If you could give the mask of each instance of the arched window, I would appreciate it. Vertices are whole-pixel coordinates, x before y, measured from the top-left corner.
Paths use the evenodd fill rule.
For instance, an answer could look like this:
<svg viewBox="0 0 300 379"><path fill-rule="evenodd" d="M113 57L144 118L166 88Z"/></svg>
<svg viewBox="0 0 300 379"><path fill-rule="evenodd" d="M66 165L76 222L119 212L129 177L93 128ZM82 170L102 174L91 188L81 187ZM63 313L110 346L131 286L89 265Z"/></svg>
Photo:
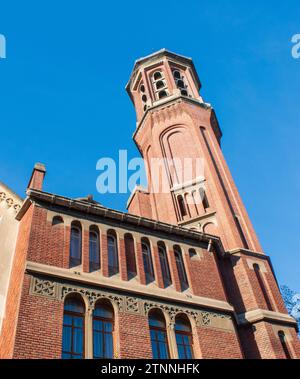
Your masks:
<svg viewBox="0 0 300 379"><path fill-rule="evenodd" d="M176 317L175 324L175 333L178 352L178 358L181 359L193 359L193 346L192 332L190 323L188 319L185 315L180 315Z"/></svg>
<svg viewBox="0 0 300 379"><path fill-rule="evenodd" d="M62 339L62 359L80 359L84 358L84 335L85 313L85 307L83 301L80 297L74 296L70 296L66 298L64 305L63 330Z"/></svg>
<svg viewBox="0 0 300 379"><path fill-rule="evenodd" d="M143 83L140 86L140 90L143 108L145 112L147 109L147 95L145 93L145 87Z"/></svg>
<svg viewBox="0 0 300 379"><path fill-rule="evenodd" d="M80 223L74 222L71 225L70 249L70 267L73 267L78 266L81 264L82 254L82 232Z"/></svg>
<svg viewBox="0 0 300 379"><path fill-rule="evenodd" d="M157 89L161 89L165 87L165 85L163 81L161 80L157 82L156 83L156 87Z"/></svg>
<svg viewBox="0 0 300 379"><path fill-rule="evenodd" d="M55 226L62 225L64 222L61 216L54 216L52 222L52 226Z"/></svg>
<svg viewBox="0 0 300 379"><path fill-rule="evenodd" d="M117 240L116 236L114 232L108 232L107 238L108 252L108 263L109 273L111 274L115 274L119 272L118 252L117 244Z"/></svg>
<svg viewBox="0 0 300 379"><path fill-rule="evenodd" d="M152 257L149 243L146 239L142 239L142 253L144 269L146 276L148 281L153 281L154 279L154 275Z"/></svg>
<svg viewBox="0 0 300 379"><path fill-rule="evenodd" d="M184 77L179 70L173 70L173 77L176 85L179 90L180 88L181 95L185 96L189 96L188 95L187 87L185 83Z"/></svg>
<svg viewBox="0 0 300 379"><path fill-rule="evenodd" d="M110 303L106 302L97 302L93 311L93 359L111 359L114 357L113 350L113 341L114 319L114 314L113 309Z"/></svg>
<svg viewBox="0 0 300 379"><path fill-rule="evenodd" d="M166 324L165 319L163 313L159 310L154 309L149 312L149 325L151 341L153 359L169 359L169 352L167 335Z"/></svg>
<svg viewBox="0 0 300 379"><path fill-rule="evenodd" d="M182 217L186 216L187 214L187 212L184 199L182 195L179 195L177 198L180 211Z"/></svg>
<svg viewBox="0 0 300 379"><path fill-rule="evenodd" d="M291 355L290 354L289 349L287 345L285 333L283 331L279 331L278 334L278 336L280 340L282 346L286 359L292 359Z"/></svg>
<svg viewBox="0 0 300 379"><path fill-rule="evenodd" d="M181 250L179 246L174 246L174 252L177 270L180 282L181 288L183 290L187 289L189 285L188 286L188 282L185 268L184 264Z"/></svg>
<svg viewBox="0 0 300 379"><path fill-rule="evenodd" d="M163 90L159 92L158 95L159 99L161 99L168 96L167 92L164 90Z"/></svg>
<svg viewBox="0 0 300 379"><path fill-rule="evenodd" d="M166 287L167 287L172 283L169 266L166 249L164 244L163 243L159 243L158 246L158 250L160 263L163 279L165 288Z"/></svg>
<svg viewBox="0 0 300 379"><path fill-rule="evenodd" d="M153 76L154 80L158 80L163 77L162 76L162 75L160 71L156 71L158 72L155 72Z"/></svg>
<svg viewBox="0 0 300 379"><path fill-rule="evenodd" d="M155 96L156 99L158 100L168 96L168 89L167 84L164 75L165 74L161 71L156 71L152 76L152 86Z"/></svg>
<svg viewBox="0 0 300 379"><path fill-rule="evenodd" d="M99 270L100 268L100 243L99 232L97 227L91 227L89 233L89 266L90 272Z"/></svg>
<svg viewBox="0 0 300 379"><path fill-rule="evenodd" d="M267 291L265 287L264 281L261 274L260 267L256 262L254 265L253 263L253 268L262 294L265 300L268 310L273 310L273 308L269 297Z"/></svg>
<svg viewBox="0 0 300 379"><path fill-rule="evenodd" d="M124 238L125 244L125 252L127 267L128 273L132 275L130 276L136 276L137 272L135 255L134 242L133 238L131 234L125 234Z"/></svg>
<svg viewBox="0 0 300 379"><path fill-rule="evenodd" d="M209 203L204 189L202 188L200 188L199 191L201 200L205 211L209 208Z"/></svg>
<svg viewBox="0 0 300 379"><path fill-rule="evenodd" d="M185 86L183 80L182 81L181 79L177 81L177 86L180 88L185 88Z"/></svg>
<svg viewBox="0 0 300 379"><path fill-rule="evenodd" d="M173 73L174 79L181 79L181 76L179 71L178 70L174 70Z"/></svg>

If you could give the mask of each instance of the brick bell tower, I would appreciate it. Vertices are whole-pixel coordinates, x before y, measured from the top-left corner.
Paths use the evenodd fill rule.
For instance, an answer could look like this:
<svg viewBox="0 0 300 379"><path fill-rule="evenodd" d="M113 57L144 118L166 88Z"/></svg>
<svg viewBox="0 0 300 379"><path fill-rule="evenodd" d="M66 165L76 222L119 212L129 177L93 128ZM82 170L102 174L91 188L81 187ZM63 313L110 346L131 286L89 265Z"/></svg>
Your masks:
<svg viewBox="0 0 300 379"><path fill-rule="evenodd" d="M224 250L223 259L219 262L229 300L235 306L239 327L239 334L246 358L280 358L286 342L291 357L300 357L299 341L296 335L296 325L294 320L287 315L269 258L263 252L246 210L240 197L223 155L220 144L222 134L213 108L199 95L201 83L191 59L175 54L163 49L135 62L134 68L126 88L134 104L137 116L137 124L133 138L145 162L148 184L148 189L137 187L128 200L128 211L133 214L193 229L220 237ZM201 170L197 169L197 160L202 162ZM190 170L187 181L184 170ZM157 169L156 160L163 163Z"/></svg>
<svg viewBox="0 0 300 379"><path fill-rule="evenodd" d="M127 89L134 103L137 115L137 127L133 137L146 163L148 180L148 189L137 188L129 200L128 212L195 229L203 232L221 236L225 249L244 248L261 252L261 248L246 211L231 176L220 147L221 131L214 111L210 105L204 102L199 94L201 84L191 59L162 50L136 62ZM162 159L159 172L155 159ZM201 167L197 167L197 158Z"/></svg>

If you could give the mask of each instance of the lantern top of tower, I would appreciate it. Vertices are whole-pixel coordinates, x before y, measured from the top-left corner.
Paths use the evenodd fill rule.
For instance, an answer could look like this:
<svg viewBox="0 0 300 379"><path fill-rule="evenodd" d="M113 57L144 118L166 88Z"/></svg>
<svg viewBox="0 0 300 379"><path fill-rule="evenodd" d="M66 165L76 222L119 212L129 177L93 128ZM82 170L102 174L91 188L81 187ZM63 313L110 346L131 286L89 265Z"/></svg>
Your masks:
<svg viewBox="0 0 300 379"><path fill-rule="evenodd" d="M189 66L191 69L198 86L199 91L201 87L201 83L194 65L192 58L187 57L172 52L164 48L144 57L142 57L136 60L129 80L126 86L126 89L131 98L131 86L135 79L138 73L140 68L144 65L148 65L155 62L160 59L165 57L176 62Z"/></svg>

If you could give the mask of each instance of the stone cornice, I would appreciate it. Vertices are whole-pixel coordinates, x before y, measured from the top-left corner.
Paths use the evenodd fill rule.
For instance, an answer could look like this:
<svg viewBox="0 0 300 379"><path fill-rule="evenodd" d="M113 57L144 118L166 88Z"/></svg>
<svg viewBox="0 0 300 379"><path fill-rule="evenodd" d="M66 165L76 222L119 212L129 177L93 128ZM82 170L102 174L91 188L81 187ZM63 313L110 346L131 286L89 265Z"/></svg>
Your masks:
<svg viewBox="0 0 300 379"><path fill-rule="evenodd" d="M266 254L262 252L258 252L243 248L235 248L237 249L228 250L226 253L230 255L239 255L243 254L245 255L258 257L264 259L268 259L267 255L264 255Z"/></svg>
<svg viewBox="0 0 300 379"><path fill-rule="evenodd" d="M173 289L161 289L152 284L153 285L142 285L137 282L137 280L128 282L120 280L118 277L112 277L108 278L104 277L100 274L96 276L92 274L75 271L70 269L66 269L33 262L27 261L26 266L26 272L30 273L43 275L57 278L64 281L71 281L83 285L92 286L114 290L120 292L127 293L159 299L162 301L167 301L192 306L202 307L229 313L234 313L234 308L229 303L213 299L196 296L192 294L182 293L178 292Z"/></svg>
<svg viewBox="0 0 300 379"><path fill-rule="evenodd" d="M262 321L272 321L279 322L287 324L293 324L291 325L297 326L297 322L294 318L287 314L260 309L256 309L242 314L238 314L237 317L238 324L242 325L245 324L251 324L256 323Z"/></svg>

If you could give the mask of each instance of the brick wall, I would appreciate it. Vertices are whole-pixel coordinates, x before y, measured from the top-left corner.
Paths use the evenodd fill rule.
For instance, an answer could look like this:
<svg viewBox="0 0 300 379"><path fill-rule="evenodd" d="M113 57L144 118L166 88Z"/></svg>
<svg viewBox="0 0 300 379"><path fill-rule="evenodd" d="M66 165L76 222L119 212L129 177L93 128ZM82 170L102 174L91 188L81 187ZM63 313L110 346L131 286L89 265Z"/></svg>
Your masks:
<svg viewBox="0 0 300 379"><path fill-rule="evenodd" d="M34 359L61 358L62 335L63 313L63 302L45 297L34 296L29 294L30 280L30 276L25 274L20 305L20 311L16 333L15 345L13 358L30 358Z"/></svg>

